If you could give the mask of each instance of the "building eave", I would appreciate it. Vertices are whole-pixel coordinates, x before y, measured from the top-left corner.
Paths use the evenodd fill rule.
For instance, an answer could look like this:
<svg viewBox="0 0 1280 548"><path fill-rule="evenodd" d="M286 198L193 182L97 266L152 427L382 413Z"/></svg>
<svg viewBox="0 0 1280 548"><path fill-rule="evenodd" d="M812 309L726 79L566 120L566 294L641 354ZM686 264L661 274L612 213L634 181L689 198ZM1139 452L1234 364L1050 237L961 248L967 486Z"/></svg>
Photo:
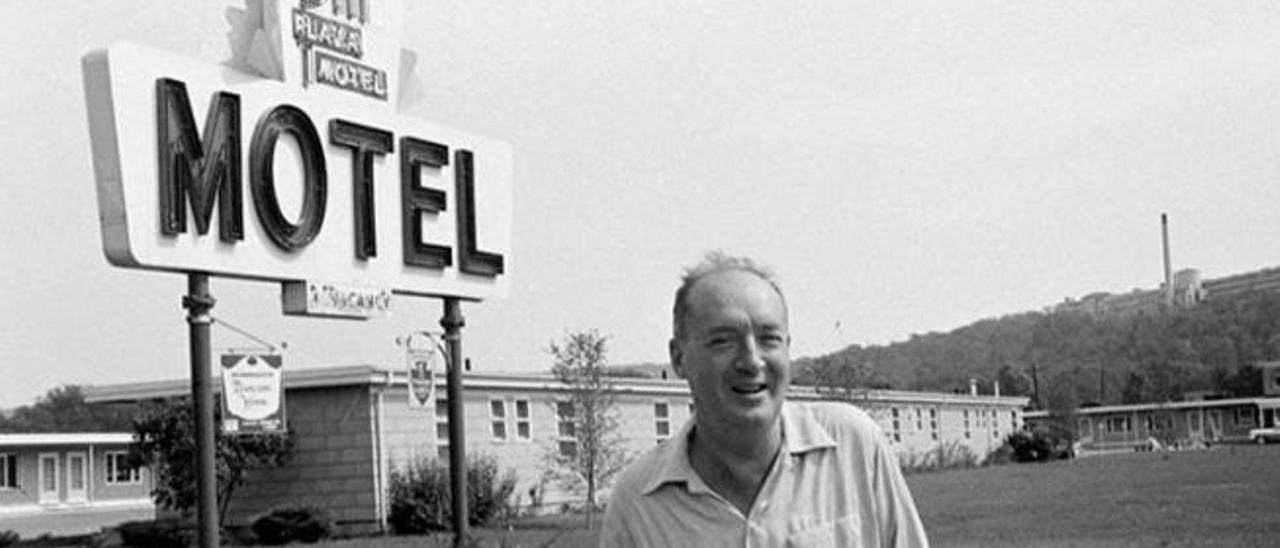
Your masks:
<svg viewBox="0 0 1280 548"><path fill-rule="evenodd" d="M801 400L829 400L864 401L885 404L934 404L1021 407L1027 406L1028 398L1020 397L872 389L847 393L819 390L811 386L791 386L789 396ZM407 372L401 368L390 369L372 365L286 369L283 380L285 390L347 386L407 386ZM187 378L106 385L89 385L84 387L85 400L92 403L133 402L182 396L190 394L190 382ZM463 374L464 388L471 390L491 390L537 392L563 391L564 385L549 373L469 373ZM685 381L678 379L662 379L627 377L611 377L615 392L621 395L654 396L689 396L689 390ZM445 384L444 375L438 374L435 381L441 391ZM212 390L219 393L221 383L215 377Z"/></svg>
<svg viewBox="0 0 1280 548"><path fill-rule="evenodd" d="M51 446L112 444L117 445L127 444L133 442L133 434L118 432L101 432L85 433L12 433L0 434L0 448L30 446Z"/></svg>
<svg viewBox="0 0 1280 548"><path fill-rule="evenodd" d="M1203 400L1103 406L1076 409L1073 414L1086 416L1149 411L1166 411L1201 408L1228 407L1247 405L1255 405L1261 408L1280 408L1280 397L1258 397L1256 398L1240 398L1213 400ZM1051 412L1047 410L1028 411L1026 415L1029 419L1049 417Z"/></svg>

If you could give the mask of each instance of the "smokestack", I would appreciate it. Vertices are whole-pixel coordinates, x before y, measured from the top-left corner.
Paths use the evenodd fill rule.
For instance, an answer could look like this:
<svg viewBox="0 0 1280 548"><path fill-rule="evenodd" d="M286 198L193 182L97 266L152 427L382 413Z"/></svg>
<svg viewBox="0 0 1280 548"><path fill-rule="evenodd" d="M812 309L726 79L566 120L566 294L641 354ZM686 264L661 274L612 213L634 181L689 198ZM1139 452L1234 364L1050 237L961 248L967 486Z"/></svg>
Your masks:
<svg viewBox="0 0 1280 548"><path fill-rule="evenodd" d="M1001 395L1000 390L1000 384L998 380L994 380L993 383L993 395L998 397Z"/></svg>
<svg viewBox="0 0 1280 548"><path fill-rule="evenodd" d="M978 394L977 389L977 378L969 378L969 387L970 395L976 396Z"/></svg>
<svg viewBox="0 0 1280 548"><path fill-rule="evenodd" d="M1166 305L1172 306L1174 299L1174 290L1172 278L1172 270L1170 254L1170 246L1169 241L1167 215L1163 213L1161 215L1161 224L1163 247L1164 271L1165 280L1164 285Z"/></svg>

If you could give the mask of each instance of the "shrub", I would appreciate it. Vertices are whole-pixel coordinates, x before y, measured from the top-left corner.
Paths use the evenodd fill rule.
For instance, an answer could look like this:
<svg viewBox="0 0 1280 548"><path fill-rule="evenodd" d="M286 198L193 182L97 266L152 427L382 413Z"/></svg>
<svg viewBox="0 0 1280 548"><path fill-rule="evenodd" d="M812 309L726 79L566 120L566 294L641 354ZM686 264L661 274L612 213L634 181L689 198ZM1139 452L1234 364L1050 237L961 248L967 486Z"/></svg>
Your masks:
<svg viewBox="0 0 1280 548"><path fill-rule="evenodd" d="M1070 440L1054 434L1050 430L1038 428L1032 431L1018 431L1011 434L1006 438L1006 443L1012 450L1013 459L1018 462L1043 462L1058 459L1070 458L1072 453Z"/></svg>
<svg viewBox="0 0 1280 548"><path fill-rule="evenodd" d="M452 500L448 463L434 458L422 458L403 469L393 471L390 484L391 507L388 519L394 534L417 534L450 529L452 520ZM496 518L511 515L512 509L509 500L515 489L515 474L510 470L501 473L494 457L485 455L469 455L467 465L468 499L468 524L476 526L486 525Z"/></svg>
<svg viewBox="0 0 1280 548"><path fill-rule="evenodd" d="M0 531L0 548L8 547L17 543L20 539L20 535L12 530Z"/></svg>
<svg viewBox="0 0 1280 548"><path fill-rule="evenodd" d="M330 537L333 531L333 524L327 513L317 507L309 505L284 505L272 509L256 518L251 527L258 541L263 544L278 545L296 541L311 543Z"/></svg>
<svg viewBox="0 0 1280 548"><path fill-rule="evenodd" d="M194 528L189 524L173 519L163 519L161 520L147 520L126 522L119 525L118 529L123 545L134 548L185 548L193 542L196 536Z"/></svg>
<svg viewBox="0 0 1280 548"><path fill-rule="evenodd" d="M900 463L904 473L912 473L974 467L979 463L977 457L967 445L957 441L946 441L927 451L919 454L913 453L902 457Z"/></svg>

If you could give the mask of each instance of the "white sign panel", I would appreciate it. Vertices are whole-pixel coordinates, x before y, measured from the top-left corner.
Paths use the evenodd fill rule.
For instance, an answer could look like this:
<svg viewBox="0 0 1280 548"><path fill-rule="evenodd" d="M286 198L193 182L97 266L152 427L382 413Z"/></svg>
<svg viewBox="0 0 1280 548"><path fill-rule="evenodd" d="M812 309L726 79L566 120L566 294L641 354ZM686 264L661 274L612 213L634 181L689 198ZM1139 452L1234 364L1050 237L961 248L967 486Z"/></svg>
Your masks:
<svg viewBox="0 0 1280 548"><path fill-rule="evenodd" d="M409 401L410 408L425 409L432 409L435 389L435 376L437 371L444 373L447 368L447 354L437 337L428 333L415 333L405 340Z"/></svg>
<svg viewBox="0 0 1280 548"><path fill-rule="evenodd" d="M231 434L281 432L285 431L284 412L284 394L282 380L282 357L277 354L248 354L231 353L222 355L222 391L223 431Z"/></svg>
<svg viewBox="0 0 1280 548"><path fill-rule="evenodd" d="M507 144L397 112L401 59L398 33L383 27L401 23L398 3L337 0L266 1L268 13L245 63L267 77L189 60L125 43L85 54L83 67L104 247L108 261L117 266L276 281L324 280L391 289L397 293L479 299L506 294L509 274L512 192L512 152Z"/></svg>

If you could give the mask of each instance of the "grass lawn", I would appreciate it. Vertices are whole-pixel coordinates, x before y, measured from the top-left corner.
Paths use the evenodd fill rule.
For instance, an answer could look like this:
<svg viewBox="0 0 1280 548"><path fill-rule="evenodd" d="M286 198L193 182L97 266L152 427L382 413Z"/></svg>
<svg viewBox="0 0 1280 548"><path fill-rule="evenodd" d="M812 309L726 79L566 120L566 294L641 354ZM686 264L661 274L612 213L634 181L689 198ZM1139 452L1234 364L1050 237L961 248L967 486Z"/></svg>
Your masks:
<svg viewBox="0 0 1280 548"><path fill-rule="evenodd" d="M1131 453L1036 465L1013 465L915 475L908 478L933 545L940 547L1036 546L1041 547L1094 546L1158 546L1253 547L1280 546L1280 446L1220 446L1208 451L1173 453Z"/></svg>
<svg viewBox="0 0 1280 548"><path fill-rule="evenodd" d="M1280 446L1261 446L1225 446L1206 451L1175 453L1132 453L1045 464L1012 465L911 475L908 479L934 547L1013 547L1255 547L1280 546ZM583 529L476 530L483 546L516 548L546 546L584 547L595 546L595 532ZM390 537L337 541L323 544L327 548L451 547L448 534L429 537Z"/></svg>

